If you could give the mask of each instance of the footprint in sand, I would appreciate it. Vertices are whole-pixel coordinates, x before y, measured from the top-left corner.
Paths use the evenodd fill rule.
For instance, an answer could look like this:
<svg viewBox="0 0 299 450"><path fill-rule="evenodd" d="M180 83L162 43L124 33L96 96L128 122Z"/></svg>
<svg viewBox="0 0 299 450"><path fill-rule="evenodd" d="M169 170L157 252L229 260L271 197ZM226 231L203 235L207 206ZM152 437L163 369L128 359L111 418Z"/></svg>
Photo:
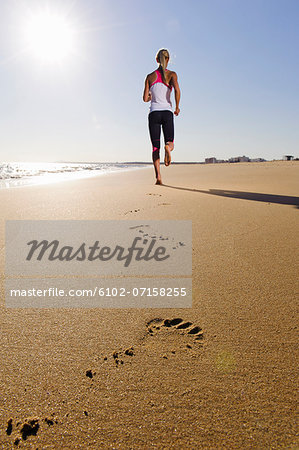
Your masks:
<svg viewBox="0 0 299 450"><path fill-rule="evenodd" d="M164 332L168 332L179 331L180 334L187 335L194 338L194 340L198 341L203 340L203 333L202 328L198 326L193 324L194 323L189 321L185 321L180 318L167 319L155 318L147 323L147 331L149 335L153 336L159 333Z"/></svg>
<svg viewBox="0 0 299 450"><path fill-rule="evenodd" d="M190 321L184 320L181 318L176 317L171 319L167 319L155 318L149 321L146 325L146 334L144 337L144 346L149 354L154 355L156 354L165 359L171 359L177 355L182 356L182 352L188 351L189 356L192 358L198 358L200 355L199 348L203 347L203 339L204 337L202 328ZM192 349L189 354L190 349Z"/></svg>
<svg viewBox="0 0 299 450"><path fill-rule="evenodd" d="M133 209L135 210L131 210L124 213L125 215L128 214L132 214L136 213L140 211L140 209Z"/></svg>
<svg viewBox="0 0 299 450"><path fill-rule="evenodd" d="M185 348L189 349L193 349L193 343L200 347L204 344L202 343L204 337L202 328L189 321L185 321L180 318L167 319L155 318L146 323L146 335L141 338L141 343L137 346L131 347L125 350L113 351L112 358L117 366L122 365L130 360L132 356L136 356L137 360L141 355L148 354L148 350L153 349L158 345L157 351L162 350L161 356L166 359L168 359L167 353L174 355L179 351ZM163 343L159 340L147 341L147 337L149 338L153 336L159 336L163 339ZM108 361L108 358L104 356L104 361ZM186 337L182 340L179 336ZM196 356L197 352L195 352L192 357Z"/></svg>
<svg viewBox="0 0 299 450"><path fill-rule="evenodd" d="M7 421L7 425L6 434L10 436L15 434L13 443L17 447L22 441L26 441L28 437L32 436L36 436L40 428L40 423L43 419L36 417L32 417L22 421L24 422L19 421L14 423L13 417ZM45 417L43 420L48 426L53 426L55 422L58 425L58 420L54 418L54 414L50 417Z"/></svg>
<svg viewBox="0 0 299 450"><path fill-rule="evenodd" d="M155 318L146 323L146 334L141 339L138 345L134 345L134 347L130 347L125 350L121 349L113 352L110 357L105 356L95 358L96 360L103 359L103 362L115 361L114 362L117 367L122 366L127 363L132 363L135 359L137 360L145 355L149 356L152 352L150 349L154 350L157 345L158 347L154 352L158 355L162 349L162 358L168 359L167 353L174 355L180 350L193 348L193 343L201 347L203 344L204 337L202 328L190 321L185 321L180 318L165 319ZM164 339L162 344L160 340L147 341L147 337L149 338L153 336L159 336ZM196 357L197 353L196 345L194 348L195 352L192 357ZM184 339L183 339L179 338L180 334Z"/></svg>

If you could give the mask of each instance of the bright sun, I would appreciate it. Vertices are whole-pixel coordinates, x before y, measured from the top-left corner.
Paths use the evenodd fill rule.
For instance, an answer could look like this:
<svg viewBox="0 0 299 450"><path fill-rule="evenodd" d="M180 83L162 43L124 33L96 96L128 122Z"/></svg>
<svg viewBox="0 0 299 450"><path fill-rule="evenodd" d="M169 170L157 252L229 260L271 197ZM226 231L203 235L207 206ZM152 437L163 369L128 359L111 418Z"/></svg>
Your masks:
<svg viewBox="0 0 299 450"><path fill-rule="evenodd" d="M57 15L47 11L43 11L32 15L27 21L25 28L25 44L30 53L39 61L47 63L55 63L62 62L70 56L73 50L74 40L74 34L72 28L63 15Z"/></svg>

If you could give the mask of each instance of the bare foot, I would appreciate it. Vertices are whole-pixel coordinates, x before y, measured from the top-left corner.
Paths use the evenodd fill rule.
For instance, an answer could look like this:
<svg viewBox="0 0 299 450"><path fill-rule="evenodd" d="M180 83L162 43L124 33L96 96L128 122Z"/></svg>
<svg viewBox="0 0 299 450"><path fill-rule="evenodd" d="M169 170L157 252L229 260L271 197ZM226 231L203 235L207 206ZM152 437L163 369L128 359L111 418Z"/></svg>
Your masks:
<svg viewBox="0 0 299 450"><path fill-rule="evenodd" d="M175 145L171 142L167 142L165 146L165 155L164 162L165 166L169 166L171 163L171 151L173 150L174 146Z"/></svg>
<svg viewBox="0 0 299 450"><path fill-rule="evenodd" d="M155 184L158 185L162 185L162 180L161 179L157 179Z"/></svg>

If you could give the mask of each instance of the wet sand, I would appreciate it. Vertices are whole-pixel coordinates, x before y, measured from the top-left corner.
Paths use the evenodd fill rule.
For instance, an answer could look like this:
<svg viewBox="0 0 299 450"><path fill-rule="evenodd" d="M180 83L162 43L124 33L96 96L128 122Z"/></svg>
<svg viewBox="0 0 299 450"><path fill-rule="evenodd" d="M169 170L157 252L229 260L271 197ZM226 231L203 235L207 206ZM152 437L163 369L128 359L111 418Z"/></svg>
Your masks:
<svg viewBox="0 0 299 450"><path fill-rule="evenodd" d="M1 284L0 441L3 448L45 448L49 449L100 448L298 448L296 413L296 393L298 358L297 302L298 294L298 268L299 176L299 162L276 162L205 165L173 165L162 169L163 186L155 186L152 168L48 185L1 190L0 254ZM192 309L70 310L6 309L4 301L4 231L6 219L61 219L88 220L113 219L117 220L148 219L193 220L193 305Z"/></svg>

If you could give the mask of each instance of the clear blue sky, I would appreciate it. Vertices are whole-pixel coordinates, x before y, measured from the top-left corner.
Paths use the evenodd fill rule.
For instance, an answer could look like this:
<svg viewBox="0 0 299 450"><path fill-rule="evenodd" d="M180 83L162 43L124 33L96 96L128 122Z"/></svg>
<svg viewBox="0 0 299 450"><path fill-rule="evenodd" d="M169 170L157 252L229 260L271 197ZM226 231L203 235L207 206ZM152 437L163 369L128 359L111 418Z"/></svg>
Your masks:
<svg viewBox="0 0 299 450"><path fill-rule="evenodd" d="M147 126L148 104L141 102L145 75L156 68L155 53L161 47L169 48L172 59L170 69L177 72L182 93L181 114L175 121L176 134L174 159L180 161L201 161L206 157L226 158L241 155L278 159L284 154L299 156L299 0L173 0L169 2L137 0L22 0L8 0L0 2L0 82L1 90L0 113L0 161L151 161L151 150ZM51 13L64 18L73 33L72 50L59 62L46 62L28 49L24 28L29 16L34 17L47 8Z"/></svg>

